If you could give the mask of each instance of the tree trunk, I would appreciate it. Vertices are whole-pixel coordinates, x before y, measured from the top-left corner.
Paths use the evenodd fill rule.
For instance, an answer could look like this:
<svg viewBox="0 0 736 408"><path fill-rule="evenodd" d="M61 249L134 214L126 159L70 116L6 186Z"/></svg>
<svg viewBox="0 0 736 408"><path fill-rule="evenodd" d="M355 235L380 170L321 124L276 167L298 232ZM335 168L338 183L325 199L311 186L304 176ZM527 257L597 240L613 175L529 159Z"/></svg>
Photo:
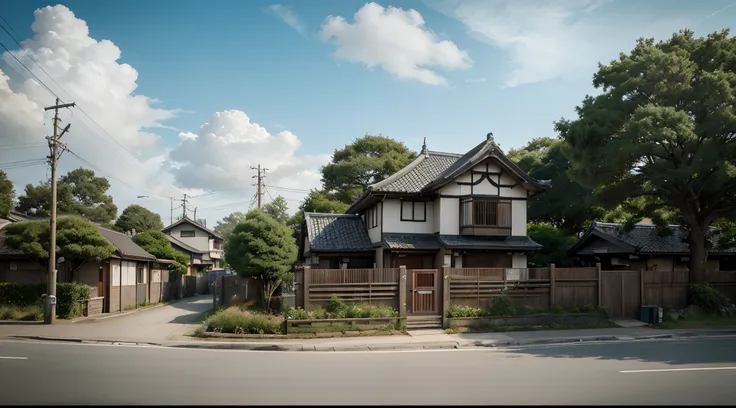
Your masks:
<svg viewBox="0 0 736 408"><path fill-rule="evenodd" d="M707 227L699 226L695 227L691 226L688 241L690 250L689 267L689 283L701 283L705 282L707 256L706 241L706 233Z"/></svg>

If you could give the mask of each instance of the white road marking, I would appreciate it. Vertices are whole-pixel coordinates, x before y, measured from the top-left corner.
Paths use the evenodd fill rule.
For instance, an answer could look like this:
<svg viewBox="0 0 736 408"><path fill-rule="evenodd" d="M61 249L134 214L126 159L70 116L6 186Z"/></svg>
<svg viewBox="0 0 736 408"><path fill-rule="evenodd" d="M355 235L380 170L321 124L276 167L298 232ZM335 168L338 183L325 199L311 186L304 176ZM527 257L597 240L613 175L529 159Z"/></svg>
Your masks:
<svg viewBox="0 0 736 408"><path fill-rule="evenodd" d="M28 357L20 357L4 356L0 356L0 359L17 360L28 360Z"/></svg>
<svg viewBox="0 0 736 408"><path fill-rule="evenodd" d="M667 369L655 369L633 370L628 370L620 371L620 373L636 373L667 372L690 371L698 371L721 370L736 370L736 367L699 367L689 368Z"/></svg>

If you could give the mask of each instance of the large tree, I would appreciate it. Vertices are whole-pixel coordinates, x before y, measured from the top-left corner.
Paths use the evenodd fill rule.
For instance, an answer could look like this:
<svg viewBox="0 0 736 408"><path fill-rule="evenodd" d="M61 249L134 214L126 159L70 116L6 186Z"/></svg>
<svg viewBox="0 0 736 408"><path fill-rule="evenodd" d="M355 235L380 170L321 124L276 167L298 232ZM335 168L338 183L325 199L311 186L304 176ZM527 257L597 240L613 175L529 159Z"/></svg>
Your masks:
<svg viewBox="0 0 736 408"><path fill-rule="evenodd" d="M416 155L402 143L388 137L367 135L340 149L335 150L331 162L322 168L322 182L326 191L334 194L336 199L348 204L352 203L368 186L384 179L407 165Z"/></svg>
<svg viewBox="0 0 736 408"><path fill-rule="evenodd" d="M103 177L96 177L92 170L82 168L78 168L61 177L58 182L57 189L57 209L60 214L73 214L82 216L90 221L104 223L112 221L117 216L117 208L111 196L106 193L110 187L109 181ZM49 182L43 182L36 186L29 184L25 187L25 194L19 197L19 211L25 212L34 208L42 215L49 215L51 191Z"/></svg>
<svg viewBox="0 0 736 408"><path fill-rule="evenodd" d="M149 230L138 234L133 237L133 241L148 252L160 259L172 260L177 261L169 266L169 270L178 271L186 275L190 262L190 257L173 248L169 240L164 233L156 230Z"/></svg>
<svg viewBox="0 0 736 408"><path fill-rule="evenodd" d="M285 198L279 195L274 199L270 202L263 205L263 210L270 216L280 223L286 224L289 218L288 211L288 204Z"/></svg>
<svg viewBox="0 0 736 408"><path fill-rule="evenodd" d="M3 171L0 170L0 217L7 216L13 208L14 192L14 187L12 182L7 178L7 174Z"/></svg>
<svg viewBox="0 0 736 408"><path fill-rule="evenodd" d="M298 239L300 231L301 225L304 219L304 212L334 213L341 214L345 212L349 208L349 204L347 204L334 198L334 195L318 190L311 190L301 203L296 214L289 218L286 224L292 229L294 238Z"/></svg>
<svg viewBox="0 0 736 408"><path fill-rule="evenodd" d="M220 222L219 220L213 230L221 235L222 235L226 242L238 223L242 222L245 218L246 214L242 212L234 212L223 218Z"/></svg>
<svg viewBox="0 0 736 408"><path fill-rule="evenodd" d="M61 216L58 220L56 229L57 259L63 257L66 268L74 279L74 273L87 262L92 260L102 261L114 254L115 249L99 232L96 226L83 218L75 216ZM10 224L6 228L6 243L9 247L21 250L27 255L42 265L47 266L49 261L49 222L44 220L35 220Z"/></svg>
<svg viewBox="0 0 736 408"><path fill-rule="evenodd" d="M530 253L528 259L529 265L533 267L544 267L548 266L552 263L562 267L574 265L573 259L568 255L568 251L576 241L576 236L567 234L561 229L548 222L530 222L527 227L528 231L528 236L536 242L543 246L540 250Z"/></svg>
<svg viewBox="0 0 736 408"><path fill-rule="evenodd" d="M564 141L559 139L543 137L533 139L522 148L509 150L507 156L532 177L539 180L552 180L552 188L544 193L533 196L528 201L528 217L529 221L547 222L563 230L565 235L572 235L583 230L587 222L593 219L599 219L604 216L604 211L599 205L594 194L593 189L583 186L569 177L568 173L570 162L563 152Z"/></svg>
<svg viewBox="0 0 736 408"><path fill-rule="evenodd" d="M562 120L555 125L569 147L565 150L572 162L571 175L582 183L596 189L602 199L611 202L620 202L634 198L644 199L644 204L633 209L632 218L651 217L654 222L661 225L665 220L659 209L673 210L687 231L691 254L689 264L690 280L697 283L704 280L708 246L706 237L710 224L718 218L733 216L736 211L736 89L736 41L727 30L711 34L706 38L696 38L692 31L684 30L661 42L642 38L632 51L607 65L600 65L593 84L603 92L595 97L588 96L577 110L578 120Z"/></svg>
<svg viewBox="0 0 736 408"><path fill-rule="evenodd" d="M289 284L293 279L292 266L297 258L297 247L290 229L272 218L260 209L254 209L247 214L244 220L236 226L225 247L225 257L228 264L241 276L256 276L263 282L263 298L266 305L270 305L270 299L281 284Z"/></svg>
<svg viewBox="0 0 736 408"><path fill-rule="evenodd" d="M116 221L115 226L120 230L124 232L129 232L134 230L138 232L151 231L159 231L164 228L160 215L151 211L144 207L136 204L131 204L123 210L123 211Z"/></svg>

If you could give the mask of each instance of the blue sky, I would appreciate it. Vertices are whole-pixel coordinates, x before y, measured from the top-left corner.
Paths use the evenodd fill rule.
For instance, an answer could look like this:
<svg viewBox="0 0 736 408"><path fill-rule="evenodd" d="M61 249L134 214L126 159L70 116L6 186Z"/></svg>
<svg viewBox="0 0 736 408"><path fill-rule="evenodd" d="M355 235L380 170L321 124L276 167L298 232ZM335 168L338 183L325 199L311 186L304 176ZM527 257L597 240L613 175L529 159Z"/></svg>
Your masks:
<svg viewBox="0 0 736 408"><path fill-rule="evenodd" d="M440 40L450 41L463 58L452 52L423 61L454 60L454 69L426 66L447 83L439 85L412 78L398 79L396 73L379 65L369 69L364 62L352 62L335 56L337 41L357 55L372 44L370 38L320 38L321 27L328 16L342 16L349 25L365 0L271 2L267 1L133 1L115 2L67 1L63 4L88 25L90 38L111 40L123 53L119 62L130 64L138 73L135 92L159 100L154 106L178 111L163 123L171 128L155 128L164 148L175 149L180 142L179 132L195 132L217 112L239 110L273 134L287 129L300 139L299 155L327 154L364 134L382 134L406 142L409 147L418 151L425 136L431 150L464 152L484 138L490 130L504 149L519 147L534 137L554 136L553 121L574 115L574 108L592 89L591 78L598 61L614 59L619 51L630 51L638 36L666 37L680 28L691 28L701 35L731 26L736 17L736 9L730 1L595 1L591 0L549 1L379 1L378 5L417 10L425 24L419 28L430 31ZM54 3L31 0L6 3L1 13L23 39L32 37L33 11ZM376 59L396 50L385 44L369 54ZM295 29L274 11L291 11ZM408 41L401 31L389 32L397 44ZM395 61L413 57L399 48ZM12 42L0 31L0 40L8 45ZM369 37L381 27L368 29Z"/></svg>

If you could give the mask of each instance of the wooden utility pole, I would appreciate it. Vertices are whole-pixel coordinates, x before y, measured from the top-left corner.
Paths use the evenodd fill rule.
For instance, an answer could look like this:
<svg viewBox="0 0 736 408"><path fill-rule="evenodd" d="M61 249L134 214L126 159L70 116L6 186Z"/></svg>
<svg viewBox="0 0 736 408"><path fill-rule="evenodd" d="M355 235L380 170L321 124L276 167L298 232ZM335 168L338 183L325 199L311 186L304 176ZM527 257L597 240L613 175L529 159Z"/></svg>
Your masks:
<svg viewBox="0 0 736 408"><path fill-rule="evenodd" d="M257 174L252 177L257 179L257 184L256 182L257 190L256 196L257 200L257 208L262 209L262 197L264 193L263 185L263 181L265 178L265 174L268 169L264 168L262 169L260 164L258 164L257 167L251 165L251 169L257 170Z"/></svg>
<svg viewBox="0 0 736 408"><path fill-rule="evenodd" d="M174 199L172 196L170 199L170 223L169 225L173 224L173 212L174 208L173 205Z"/></svg>
<svg viewBox="0 0 736 408"><path fill-rule="evenodd" d="M54 110L55 114L53 124L53 137L47 137L50 149L51 183L50 218L50 229L49 246L47 294L44 311L44 324L53 324L56 319L56 282L57 276L56 263L56 234L57 212L57 190L56 173L58 161L64 148L59 149L61 137L70 129L70 123L60 132L59 122L62 120L59 117L59 109L73 107L75 103L60 104L60 100L57 96L54 106L46 107L44 111Z"/></svg>

